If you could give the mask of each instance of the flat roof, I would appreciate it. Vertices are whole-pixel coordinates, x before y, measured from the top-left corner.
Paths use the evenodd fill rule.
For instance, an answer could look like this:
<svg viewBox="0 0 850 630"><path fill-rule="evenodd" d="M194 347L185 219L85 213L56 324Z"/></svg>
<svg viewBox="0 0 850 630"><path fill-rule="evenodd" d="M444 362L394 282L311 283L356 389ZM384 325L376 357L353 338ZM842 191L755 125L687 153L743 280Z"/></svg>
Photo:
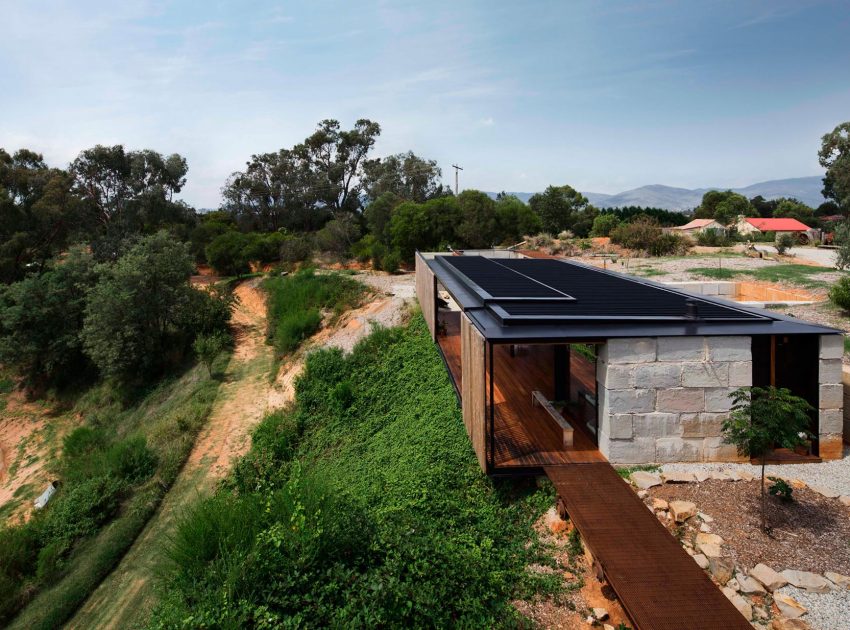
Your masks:
<svg viewBox="0 0 850 630"><path fill-rule="evenodd" d="M649 336L790 334L832 334L842 331L805 322L768 311L691 293L649 281L561 259L500 258L496 259L480 256L436 255L425 260L439 280L484 335L489 340L580 339Z"/></svg>

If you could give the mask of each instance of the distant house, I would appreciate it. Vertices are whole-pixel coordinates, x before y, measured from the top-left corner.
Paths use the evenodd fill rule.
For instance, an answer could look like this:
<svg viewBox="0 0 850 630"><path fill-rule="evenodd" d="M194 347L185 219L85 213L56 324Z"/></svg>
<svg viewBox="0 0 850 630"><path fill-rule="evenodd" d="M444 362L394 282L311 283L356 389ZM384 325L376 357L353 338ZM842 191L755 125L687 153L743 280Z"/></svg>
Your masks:
<svg viewBox="0 0 850 630"><path fill-rule="evenodd" d="M738 233L745 236L762 234L768 232L774 232L777 237L784 234L788 234L800 242L804 243L809 241L813 232L812 228L793 218L764 218L740 217L736 226Z"/></svg>
<svg viewBox="0 0 850 630"><path fill-rule="evenodd" d="M716 231L725 233L726 229L723 225L713 219L695 219L684 225L672 228L672 229L679 232L690 235L695 235L710 231Z"/></svg>

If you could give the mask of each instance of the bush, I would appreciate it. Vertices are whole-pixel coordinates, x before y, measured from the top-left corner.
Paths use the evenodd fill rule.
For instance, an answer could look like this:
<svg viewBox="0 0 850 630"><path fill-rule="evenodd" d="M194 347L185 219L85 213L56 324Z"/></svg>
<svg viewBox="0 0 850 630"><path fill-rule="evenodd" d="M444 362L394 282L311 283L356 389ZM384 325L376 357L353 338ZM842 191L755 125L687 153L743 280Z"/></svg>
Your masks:
<svg viewBox="0 0 850 630"><path fill-rule="evenodd" d="M724 247L732 245L734 241L722 231L718 229L711 229L700 232L697 236L697 243L702 246L717 247Z"/></svg>
<svg viewBox="0 0 850 630"><path fill-rule="evenodd" d="M359 302L364 290L363 285L347 276L336 273L315 274L312 269L305 269L287 277L277 277L267 280L264 286L269 296L267 303L269 327L268 335L280 355L286 354L297 348L301 343L319 329L322 320L321 309L329 309L338 314Z"/></svg>
<svg viewBox="0 0 850 630"><path fill-rule="evenodd" d="M148 446L146 440L143 436L136 436L119 442L110 447L105 456L106 470L112 475L131 484L141 483L151 477L156 469L157 457Z"/></svg>
<svg viewBox="0 0 850 630"><path fill-rule="evenodd" d="M215 237L205 248L206 261L221 275L230 276L240 276L250 271L248 254L251 243L251 238L245 234L232 230Z"/></svg>
<svg viewBox="0 0 850 630"><path fill-rule="evenodd" d="M621 223L616 215L609 213L604 213L599 215L594 219L591 231L589 236L596 237L608 237L612 231Z"/></svg>
<svg viewBox="0 0 850 630"><path fill-rule="evenodd" d="M787 233L783 233L777 238L775 243L775 247L780 255L784 255L788 249L792 248L795 244L793 237Z"/></svg>
<svg viewBox="0 0 850 630"><path fill-rule="evenodd" d="M279 255L281 262L293 264L300 262L309 261L312 256L314 247L311 238L307 236L293 236L288 238L281 244Z"/></svg>
<svg viewBox="0 0 850 630"><path fill-rule="evenodd" d="M395 273L399 270L401 262L401 256L397 250L392 250L383 257L381 261L381 268L385 271L391 273Z"/></svg>
<svg viewBox="0 0 850 630"><path fill-rule="evenodd" d="M685 238L675 234L663 232L656 220L646 217L638 217L632 223L622 224L611 231L611 242L630 249L646 251L650 256L661 256L684 252L689 246Z"/></svg>
<svg viewBox="0 0 850 630"><path fill-rule="evenodd" d="M850 277L845 276L839 279L832 287L829 292L829 298L834 304L845 311L850 312Z"/></svg>
<svg viewBox="0 0 850 630"><path fill-rule="evenodd" d="M215 360L226 348L231 342L230 336L222 332L218 332L210 335L198 335L193 343L193 350L201 361L207 368L209 376L212 376L213 365Z"/></svg>

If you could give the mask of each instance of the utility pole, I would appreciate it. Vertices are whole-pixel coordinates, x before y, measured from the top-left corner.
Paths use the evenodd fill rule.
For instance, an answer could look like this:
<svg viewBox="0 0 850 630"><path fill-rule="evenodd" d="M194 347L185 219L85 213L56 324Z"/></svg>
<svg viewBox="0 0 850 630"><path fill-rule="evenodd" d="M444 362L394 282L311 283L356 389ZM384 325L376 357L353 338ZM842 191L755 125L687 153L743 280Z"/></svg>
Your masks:
<svg viewBox="0 0 850 630"><path fill-rule="evenodd" d="M463 170L463 168L455 164L451 165L455 170L455 194L457 197L458 193L458 174L460 170Z"/></svg>

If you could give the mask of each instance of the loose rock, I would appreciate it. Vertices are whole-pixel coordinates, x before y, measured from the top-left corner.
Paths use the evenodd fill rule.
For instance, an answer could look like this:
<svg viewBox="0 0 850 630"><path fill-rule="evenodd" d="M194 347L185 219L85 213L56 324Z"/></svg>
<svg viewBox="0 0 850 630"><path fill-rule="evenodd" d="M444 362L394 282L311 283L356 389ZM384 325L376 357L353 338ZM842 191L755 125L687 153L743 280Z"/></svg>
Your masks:
<svg viewBox="0 0 850 630"><path fill-rule="evenodd" d="M850 589L850 577L840 574L833 572L825 572L824 576L838 587L841 589Z"/></svg>
<svg viewBox="0 0 850 630"><path fill-rule="evenodd" d="M697 513L696 505L692 502L688 501L673 501L669 503L670 513L674 520L680 523L696 515Z"/></svg>
<svg viewBox="0 0 850 630"><path fill-rule="evenodd" d="M740 586L741 593L750 594L757 594L762 595L766 593L765 587L757 580L749 576L738 573L736 578Z"/></svg>
<svg viewBox="0 0 850 630"><path fill-rule="evenodd" d="M836 491L831 489L823 486L812 485L808 487L813 491L827 498L837 498L841 495Z"/></svg>
<svg viewBox="0 0 850 630"><path fill-rule="evenodd" d="M782 572L782 576L792 585L810 592L821 593L825 593L829 592L835 588L834 584L827 579L817 574L803 571L787 570Z"/></svg>
<svg viewBox="0 0 850 630"><path fill-rule="evenodd" d="M711 529L708 524L704 523L703 522L700 526L700 532L705 533L710 533Z"/></svg>
<svg viewBox="0 0 850 630"><path fill-rule="evenodd" d="M730 600L737 610L744 616L747 621L751 621L753 614L753 609L751 604L742 596L736 593Z"/></svg>
<svg viewBox="0 0 850 630"><path fill-rule="evenodd" d="M716 480L723 481L727 481L731 479L730 475L720 472L713 471L711 474L711 479Z"/></svg>
<svg viewBox="0 0 850 630"><path fill-rule="evenodd" d="M734 565L731 560L715 557L709 558L709 570L711 574L718 583L722 585L727 585L734 573ZM726 586L729 588L735 592L735 589L730 586Z"/></svg>
<svg viewBox="0 0 850 630"><path fill-rule="evenodd" d="M600 607L598 608L592 608L593 614L596 620L601 621L608 617L608 611L605 609Z"/></svg>
<svg viewBox="0 0 850 630"><path fill-rule="evenodd" d="M694 473L695 478L697 482L703 482L712 477L708 471L701 470Z"/></svg>
<svg viewBox="0 0 850 630"><path fill-rule="evenodd" d="M840 495L839 500L843 505L850 507L850 496L841 496Z"/></svg>
<svg viewBox="0 0 850 630"><path fill-rule="evenodd" d="M692 483L696 481L695 475L692 473L672 471L670 472L666 472L661 475L662 478L665 483Z"/></svg>
<svg viewBox="0 0 850 630"><path fill-rule="evenodd" d="M655 486L661 485L662 481L659 475L645 471L637 471L630 474L630 479L639 489L646 490Z"/></svg>
<svg viewBox="0 0 850 630"><path fill-rule="evenodd" d="M698 512L698 516L702 521L706 523L710 523L714 522L714 518L702 512Z"/></svg>
<svg viewBox="0 0 850 630"><path fill-rule="evenodd" d="M785 577L768 566L760 563L749 571L749 575L757 580L766 587L769 591L773 591L786 585L788 581Z"/></svg>
<svg viewBox="0 0 850 630"><path fill-rule="evenodd" d="M781 614L786 617L793 619L798 618L809 611L801 605L795 600L789 596L781 593L774 594L774 601Z"/></svg>
<svg viewBox="0 0 850 630"><path fill-rule="evenodd" d="M652 509L657 510L667 510L669 506L667 501L659 498L653 498L651 503Z"/></svg>
<svg viewBox="0 0 850 630"><path fill-rule="evenodd" d="M697 554L693 556L693 558L700 568L705 569L709 568L709 561L707 557L703 554Z"/></svg>
<svg viewBox="0 0 850 630"><path fill-rule="evenodd" d="M719 558L722 554L720 546L713 544L707 543L702 545L701 545L699 550L705 555L710 558Z"/></svg>
<svg viewBox="0 0 850 630"><path fill-rule="evenodd" d="M566 521L560 517L555 507L551 507L545 514L545 522L546 526L554 535L565 531L569 527Z"/></svg>
<svg viewBox="0 0 850 630"><path fill-rule="evenodd" d="M777 618L772 621L771 630L810 630L811 626L801 619L793 619Z"/></svg>

